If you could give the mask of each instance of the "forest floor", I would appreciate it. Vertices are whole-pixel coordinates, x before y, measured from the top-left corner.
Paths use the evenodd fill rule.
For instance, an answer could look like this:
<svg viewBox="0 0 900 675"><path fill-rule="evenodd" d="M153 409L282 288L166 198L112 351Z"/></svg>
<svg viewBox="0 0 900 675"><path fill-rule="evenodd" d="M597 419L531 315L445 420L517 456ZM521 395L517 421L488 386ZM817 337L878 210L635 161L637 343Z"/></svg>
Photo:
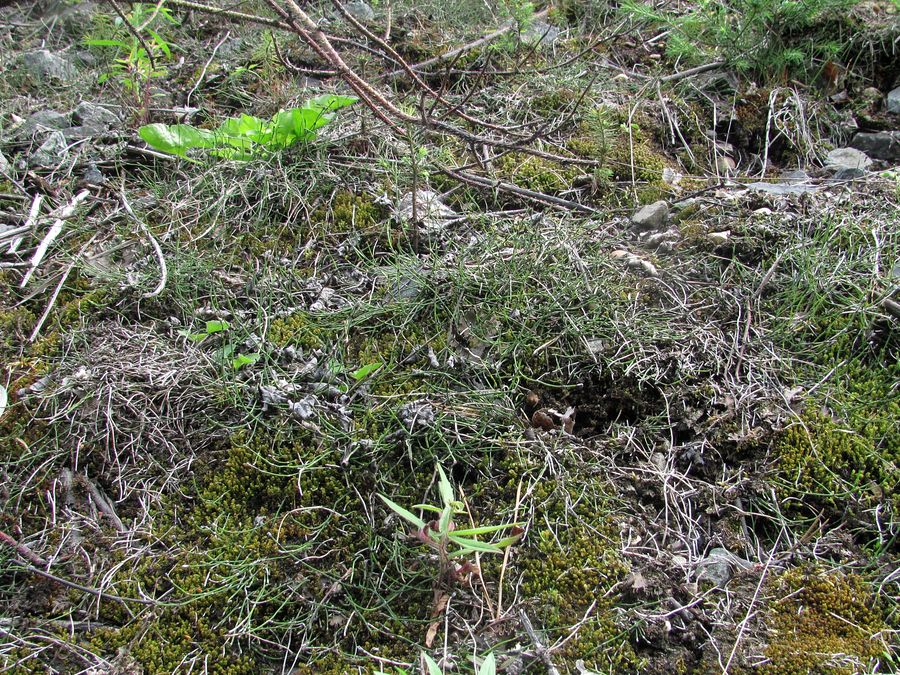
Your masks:
<svg viewBox="0 0 900 675"><path fill-rule="evenodd" d="M147 146L141 125L186 123L207 131L242 113L266 120L318 96L353 93L296 34L171 3L116 3L136 29L128 31L109 2L0 2L0 528L0 669L16 673L715 673L898 672L900 620L900 171L900 60L897 3L864 1L785 30L783 51L734 42L732 53L705 40L701 23L683 20L704 3L667 3L667 17L597 0L531 8L524 2L382 0L348 5L368 34L326 2L300 3L330 36L348 64L404 116L376 114L361 101L343 108L305 141L237 156L226 147L193 149L183 158ZM242 2L227 8L278 21L266 2ZM841 40L827 60L815 50L827 37ZM397 64L435 60L412 77Z"/></svg>

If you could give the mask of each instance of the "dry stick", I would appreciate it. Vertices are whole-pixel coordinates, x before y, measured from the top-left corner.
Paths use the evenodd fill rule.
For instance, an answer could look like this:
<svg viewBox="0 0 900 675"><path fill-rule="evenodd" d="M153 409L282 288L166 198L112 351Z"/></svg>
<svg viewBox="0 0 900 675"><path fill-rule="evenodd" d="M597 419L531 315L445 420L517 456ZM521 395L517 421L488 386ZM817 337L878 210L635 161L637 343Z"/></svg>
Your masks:
<svg viewBox="0 0 900 675"><path fill-rule="evenodd" d="M752 614L753 609L767 575L767 573L775 555L775 551L781 539L781 531L778 536L761 573L760 578L744 618L741 623L733 646L728 659L723 669L723 675L727 675L731 663L734 658L743 635Z"/></svg>
<svg viewBox="0 0 900 675"><path fill-rule="evenodd" d="M418 87L436 100L449 108L453 109L452 104L443 99L440 94L432 89L427 83L423 81L397 52L386 42L369 30L348 12L343 6L339 0L332 0L333 4L351 25L366 37L370 39L388 54L394 60L400 64L402 69L410 76ZM504 127L473 118L457 108L454 114L467 121L495 131L509 131Z"/></svg>
<svg viewBox="0 0 900 675"><path fill-rule="evenodd" d="M97 237L97 232L81 247L82 248L66 269L54 290L42 314L29 337L29 342L34 342L37 338L41 329L49 315L68 277L87 249Z"/></svg>
<svg viewBox="0 0 900 675"><path fill-rule="evenodd" d="M246 21L287 31L292 32L291 26L275 19L221 8L188 0L167 0L168 5L190 9L213 15L216 15L240 21Z"/></svg>
<svg viewBox="0 0 900 675"><path fill-rule="evenodd" d="M511 22L510 23L491 33L470 43L419 63L409 67L414 70L422 70L429 67L455 58L467 52L471 51L491 42L501 37L515 28L515 23ZM395 77L403 73L405 70L401 69L382 75L379 79L385 79ZM534 14L533 17L537 19L546 17L549 10L548 8Z"/></svg>
<svg viewBox="0 0 900 675"><path fill-rule="evenodd" d="M32 573L56 582L62 585L93 595L100 598L126 604L132 602L140 604L157 606L158 602L150 599L136 598L125 598L107 593L100 590L82 585L57 576L45 571L31 565L23 565L19 563L24 569Z"/></svg>
<svg viewBox="0 0 900 675"><path fill-rule="evenodd" d="M332 70L321 70L304 68L296 65L290 62L285 54L283 54L279 48L275 32L270 30L273 47L276 55L279 60L288 70L307 77L332 77L338 74Z"/></svg>
<svg viewBox="0 0 900 675"><path fill-rule="evenodd" d="M140 227L145 235L149 240L153 248L159 263L160 269L160 281L154 290L148 293L144 293L142 297L146 299L156 297L162 293L167 283L167 265L163 253L159 244L150 231L146 224L136 216L127 198L123 189L120 193L120 198L125 209L128 214Z"/></svg>
<svg viewBox="0 0 900 675"><path fill-rule="evenodd" d="M31 563L38 566L47 566L47 562L28 548L3 531L0 531L0 542L12 548L23 558L27 560Z"/></svg>
<svg viewBox="0 0 900 675"><path fill-rule="evenodd" d="M155 59L152 52L140 33L136 29L120 7L115 0L107 0L108 4L111 6L122 21L126 29L139 43L144 50L154 72L156 69Z"/></svg>
<svg viewBox="0 0 900 675"><path fill-rule="evenodd" d="M72 201L61 210L58 217L36 250L30 262L30 267L24 276L20 284L20 288L24 288L40 264L47 252L50 246L55 240L63 229L66 219L72 216L79 204L87 198L91 193L87 190L83 190L74 197Z"/></svg>
<svg viewBox="0 0 900 675"><path fill-rule="evenodd" d="M38 216L40 212L41 205L44 198L43 194L38 193L34 198L26 221L24 227L26 232L34 227ZM11 242L8 252L10 254L16 253L25 237L19 237Z"/></svg>
<svg viewBox="0 0 900 675"><path fill-rule="evenodd" d="M598 215L602 212L592 207L558 197L534 191L498 180L488 179L465 172L445 168L440 170L447 175L458 180L475 186L500 190L521 196L550 205L594 215Z"/></svg>

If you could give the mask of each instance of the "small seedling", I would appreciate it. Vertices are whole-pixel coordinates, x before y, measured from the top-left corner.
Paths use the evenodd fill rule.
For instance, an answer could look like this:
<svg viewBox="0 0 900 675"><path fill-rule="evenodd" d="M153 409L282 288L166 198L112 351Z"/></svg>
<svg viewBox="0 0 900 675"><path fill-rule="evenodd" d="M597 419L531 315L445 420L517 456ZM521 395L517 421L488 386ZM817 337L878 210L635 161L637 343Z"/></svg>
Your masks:
<svg viewBox="0 0 900 675"><path fill-rule="evenodd" d="M416 528L415 537L437 552L440 560L440 579L444 582L453 582L460 572L451 563L455 559L468 555L482 553L502 553L505 548L515 543L522 536L521 523L487 526L465 529L456 529L453 517L466 513L463 502L457 500L454 490L441 466L437 465L439 476L439 491L443 505L439 507L427 504L417 504L411 508L435 513L438 517L428 522L383 495L378 495L388 507ZM512 534L495 543L487 543L477 539L478 535L490 534L511 528ZM471 569L471 565L467 563L460 569Z"/></svg>
<svg viewBox="0 0 900 675"><path fill-rule="evenodd" d="M227 119L214 130L202 129L186 124L169 125L158 123L142 126L137 133L155 150L189 159L187 151L198 148L209 150L211 154L222 158L246 161L263 153L283 150L300 141L309 141L315 138L318 129L333 121L335 111L353 104L358 98L350 96L324 95L308 100L302 107L281 111L268 120L248 115Z"/></svg>
<svg viewBox="0 0 900 675"><path fill-rule="evenodd" d="M230 326L226 321L220 320L208 320L203 330L199 332L192 332L189 330L182 330L178 333L189 340L196 343L202 342L211 335L228 330Z"/></svg>

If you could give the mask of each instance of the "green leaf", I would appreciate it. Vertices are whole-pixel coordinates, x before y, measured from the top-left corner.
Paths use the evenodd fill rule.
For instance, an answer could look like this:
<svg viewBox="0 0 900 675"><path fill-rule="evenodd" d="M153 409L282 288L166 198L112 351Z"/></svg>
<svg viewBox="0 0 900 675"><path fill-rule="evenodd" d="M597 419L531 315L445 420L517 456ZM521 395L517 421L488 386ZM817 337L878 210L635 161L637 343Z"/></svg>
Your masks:
<svg viewBox="0 0 900 675"><path fill-rule="evenodd" d="M502 552L502 549L495 545L471 539L468 539L451 534L447 537L453 542L464 549L471 551L491 553L498 553Z"/></svg>
<svg viewBox="0 0 900 675"><path fill-rule="evenodd" d="M500 540L493 545L499 548L506 548L520 540L523 535L520 533Z"/></svg>
<svg viewBox="0 0 900 675"><path fill-rule="evenodd" d="M441 536L445 536L449 534L451 521L453 514L453 508L447 504L442 511L439 520L439 532Z"/></svg>
<svg viewBox="0 0 900 675"><path fill-rule="evenodd" d="M187 150L197 147L215 147L216 141L212 132L198 129L190 125L181 124L175 125L167 125L159 123L141 126L138 131L139 136L153 148L171 154L186 157Z"/></svg>
<svg viewBox="0 0 900 675"><path fill-rule="evenodd" d="M422 657L425 662L429 672L429 675L442 675L440 668L433 658L428 655L429 654L423 652Z"/></svg>
<svg viewBox="0 0 900 675"><path fill-rule="evenodd" d="M492 651L484 659L478 672L478 675L496 675L496 660Z"/></svg>
<svg viewBox="0 0 900 675"><path fill-rule="evenodd" d="M229 328L229 324L225 321L221 320L210 320L206 322L205 330L207 334L213 334L227 330Z"/></svg>
<svg viewBox="0 0 900 675"><path fill-rule="evenodd" d="M120 40L108 39L87 39L83 41L86 46L105 46L125 48L130 48L131 44Z"/></svg>
<svg viewBox="0 0 900 675"><path fill-rule="evenodd" d="M424 510L433 512L438 513L442 513L443 509L427 504L416 504L411 508Z"/></svg>
<svg viewBox="0 0 900 675"><path fill-rule="evenodd" d="M383 362L374 362L363 366L350 374L356 381L360 381L364 379L384 365Z"/></svg>
<svg viewBox="0 0 900 675"><path fill-rule="evenodd" d="M513 524L509 524L478 527L469 529L453 531L456 536L468 536L491 533L516 526L522 527L522 523L515 523Z"/></svg>
<svg viewBox="0 0 900 675"><path fill-rule="evenodd" d="M425 522L420 518L406 509L384 496L379 494L378 496L384 501L386 505L403 518L420 529L425 527Z"/></svg>
<svg viewBox="0 0 900 675"><path fill-rule="evenodd" d="M439 484L439 489L442 500L445 506L452 504L455 500L453 489L442 467L438 463L437 468L440 477Z"/></svg>
<svg viewBox="0 0 900 675"><path fill-rule="evenodd" d="M245 366L255 364L260 358L260 354L258 353L245 354L241 353L233 360L232 365L234 370L238 370Z"/></svg>

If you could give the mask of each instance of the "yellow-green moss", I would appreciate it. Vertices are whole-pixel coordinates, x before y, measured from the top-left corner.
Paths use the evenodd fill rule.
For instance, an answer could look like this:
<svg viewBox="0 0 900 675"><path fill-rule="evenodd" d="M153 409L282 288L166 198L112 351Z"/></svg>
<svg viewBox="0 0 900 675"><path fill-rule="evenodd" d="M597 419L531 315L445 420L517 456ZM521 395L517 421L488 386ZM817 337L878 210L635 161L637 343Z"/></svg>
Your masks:
<svg viewBox="0 0 900 675"><path fill-rule="evenodd" d="M307 311L298 311L286 317L275 319L270 326L267 335L267 339L280 347L292 346L309 350L319 349L324 346L328 331L318 325L312 316Z"/></svg>
<svg viewBox="0 0 900 675"><path fill-rule="evenodd" d="M349 230L354 227L358 229L367 229L377 224L385 215L382 208L375 203L372 197L366 194L359 195L347 190L340 190L335 195L330 206L323 206L313 212L311 220L315 223L326 224L339 231Z"/></svg>
<svg viewBox="0 0 900 675"><path fill-rule="evenodd" d="M554 161L518 153L510 153L497 160L496 167L499 175L520 187L547 194L555 194L572 188L574 181L585 173L580 169L573 166L566 166Z"/></svg>
<svg viewBox="0 0 900 675"><path fill-rule="evenodd" d="M867 670L866 665L886 651L887 645L879 634L887 628L873 595L859 575L828 573L820 570L797 568L784 572L775 579L769 590L777 598L769 605L765 619L771 634L764 654L768 659L761 672L783 675L804 675L811 672L852 673Z"/></svg>

